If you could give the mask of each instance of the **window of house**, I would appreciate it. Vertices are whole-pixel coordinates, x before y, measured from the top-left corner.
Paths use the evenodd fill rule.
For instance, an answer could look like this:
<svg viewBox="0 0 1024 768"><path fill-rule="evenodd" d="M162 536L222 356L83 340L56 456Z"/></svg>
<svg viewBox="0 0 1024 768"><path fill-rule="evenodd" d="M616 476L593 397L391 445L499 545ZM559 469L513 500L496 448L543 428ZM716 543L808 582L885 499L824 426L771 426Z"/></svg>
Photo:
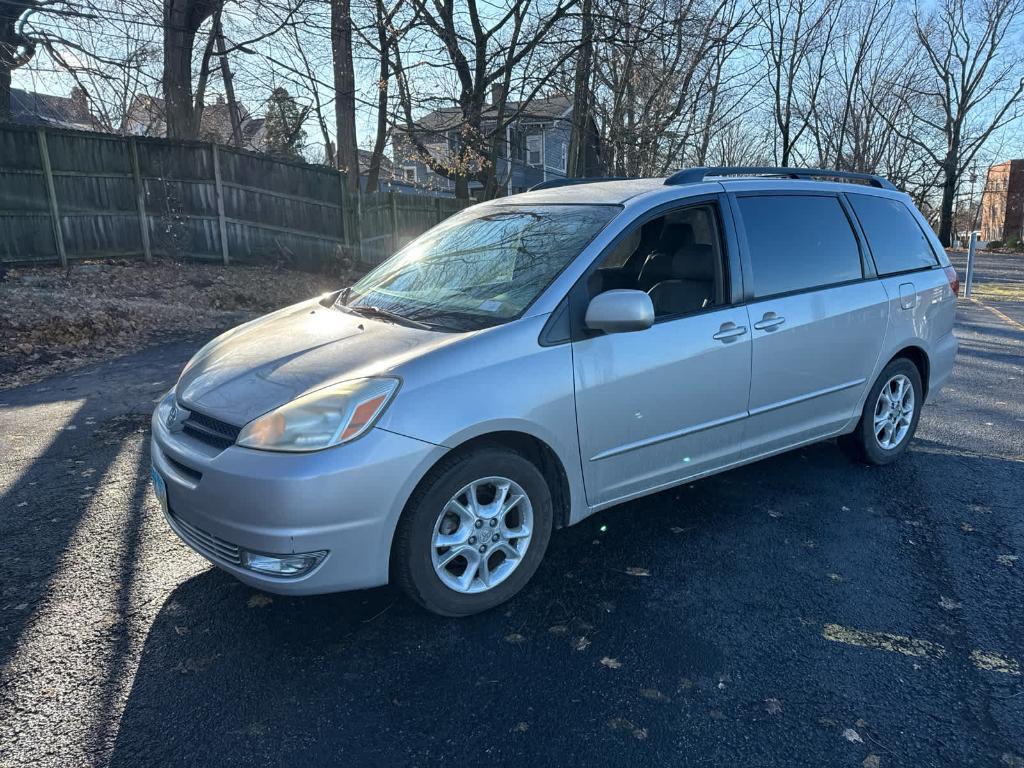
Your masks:
<svg viewBox="0 0 1024 768"><path fill-rule="evenodd" d="M848 198L868 240L878 273L884 275L937 266L937 259L923 231L906 206L900 201L887 198L851 193Z"/></svg>
<svg viewBox="0 0 1024 768"><path fill-rule="evenodd" d="M852 281L863 277L859 248L850 223L838 199L832 196L788 195L740 196L738 200L750 256L755 296L762 297Z"/></svg>
<svg viewBox="0 0 1024 768"><path fill-rule="evenodd" d="M416 183L417 179L417 169L415 165L405 165L403 168L404 181L411 183Z"/></svg>
<svg viewBox="0 0 1024 768"><path fill-rule="evenodd" d="M535 166L541 165L543 161L543 135L528 135L526 138L526 160L528 165Z"/></svg>

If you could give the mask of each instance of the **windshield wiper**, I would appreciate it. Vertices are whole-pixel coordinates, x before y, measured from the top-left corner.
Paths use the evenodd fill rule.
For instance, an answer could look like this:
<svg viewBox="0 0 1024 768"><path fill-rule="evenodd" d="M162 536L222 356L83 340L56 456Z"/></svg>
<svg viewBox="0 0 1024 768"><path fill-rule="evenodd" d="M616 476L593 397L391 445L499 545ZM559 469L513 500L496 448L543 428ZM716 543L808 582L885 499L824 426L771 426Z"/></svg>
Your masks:
<svg viewBox="0 0 1024 768"><path fill-rule="evenodd" d="M432 326L406 317L392 311L375 306L345 306L345 310L354 313L370 317L376 317L397 324L405 325L420 329L429 330L433 330Z"/></svg>

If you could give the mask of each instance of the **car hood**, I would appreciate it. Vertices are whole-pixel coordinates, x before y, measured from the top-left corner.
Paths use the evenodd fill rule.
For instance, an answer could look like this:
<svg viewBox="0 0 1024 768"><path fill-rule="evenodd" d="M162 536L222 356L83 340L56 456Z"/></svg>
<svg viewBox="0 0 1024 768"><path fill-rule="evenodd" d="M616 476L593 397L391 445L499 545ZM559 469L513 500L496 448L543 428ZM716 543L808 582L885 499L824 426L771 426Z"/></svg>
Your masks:
<svg viewBox="0 0 1024 768"><path fill-rule="evenodd" d="M202 349L187 365L176 387L177 399L182 405L237 426L242 426L255 418L308 392L340 381L387 372L400 362L458 338L461 334L423 330L362 317L324 306L316 299L278 311L227 332Z"/></svg>

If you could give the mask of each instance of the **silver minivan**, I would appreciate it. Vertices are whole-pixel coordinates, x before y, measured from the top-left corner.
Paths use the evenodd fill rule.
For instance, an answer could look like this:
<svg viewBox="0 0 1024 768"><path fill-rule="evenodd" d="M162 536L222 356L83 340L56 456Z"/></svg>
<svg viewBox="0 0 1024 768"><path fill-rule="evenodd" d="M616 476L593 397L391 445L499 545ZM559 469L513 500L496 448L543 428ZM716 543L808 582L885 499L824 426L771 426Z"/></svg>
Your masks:
<svg viewBox="0 0 1024 768"><path fill-rule="evenodd" d="M190 547L246 583L271 592L304 595L398 583L417 602L440 615L463 616L493 607L520 591L539 566L552 532L610 506L833 436L859 459L880 466L901 456L913 436L923 404L950 375L958 345L953 333L957 278L942 247L908 196L880 177L838 171L777 168L698 168L663 179L552 182L525 193L473 206L427 232L348 289L277 311L225 333L197 352L153 414L152 478L169 525Z"/></svg>

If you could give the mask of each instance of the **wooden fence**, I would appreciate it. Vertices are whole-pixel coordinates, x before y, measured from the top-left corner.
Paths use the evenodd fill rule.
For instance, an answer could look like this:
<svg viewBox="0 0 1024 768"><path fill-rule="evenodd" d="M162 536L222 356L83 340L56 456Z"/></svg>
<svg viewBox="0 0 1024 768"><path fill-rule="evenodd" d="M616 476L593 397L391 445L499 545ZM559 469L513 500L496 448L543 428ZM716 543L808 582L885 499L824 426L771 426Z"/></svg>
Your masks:
<svg viewBox="0 0 1024 768"><path fill-rule="evenodd" d="M466 205L454 199L396 193L354 194L345 192L343 175L326 167L277 160L215 144L36 128L0 126L0 262L28 264L67 263L84 258L122 257L151 259L156 255L246 263L284 263L301 269L322 270L349 258L377 265L398 247Z"/></svg>

